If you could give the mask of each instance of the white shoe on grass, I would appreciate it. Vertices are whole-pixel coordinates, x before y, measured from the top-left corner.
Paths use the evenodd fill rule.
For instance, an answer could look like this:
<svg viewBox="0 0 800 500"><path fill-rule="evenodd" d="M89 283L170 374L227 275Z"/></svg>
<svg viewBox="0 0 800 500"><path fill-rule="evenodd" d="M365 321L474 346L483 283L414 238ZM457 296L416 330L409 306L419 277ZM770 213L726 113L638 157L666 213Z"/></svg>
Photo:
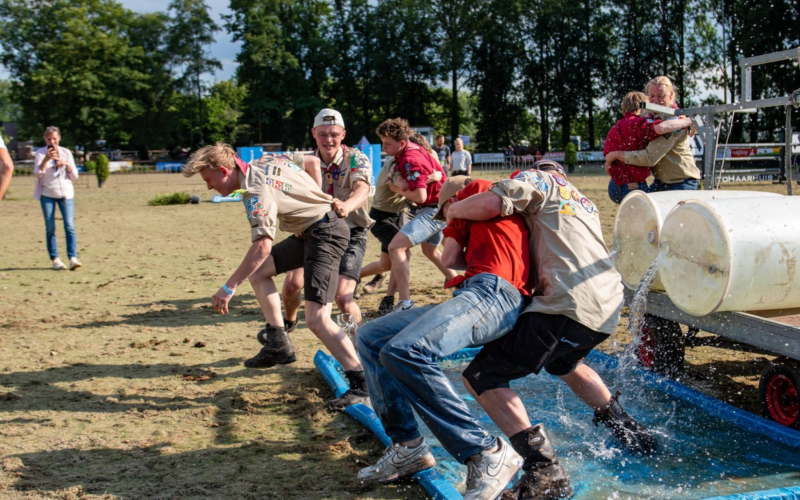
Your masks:
<svg viewBox="0 0 800 500"><path fill-rule="evenodd" d="M66 268L66 266L58 257L52 260L52 269L55 270L62 270Z"/></svg>
<svg viewBox="0 0 800 500"><path fill-rule="evenodd" d="M466 489L463 500L494 500L503 493L503 491L523 464L523 459L514 449L501 438L497 438L498 450L492 452L486 451L473 455L467 463L467 474Z"/></svg>
<svg viewBox="0 0 800 500"><path fill-rule="evenodd" d="M78 260L76 257L72 257L69 259L70 265L70 270L74 270L78 268L82 267L82 265Z"/></svg>
<svg viewBox="0 0 800 500"><path fill-rule="evenodd" d="M370 466L360 470L357 477L363 481L384 483L393 481L433 467L436 462L424 437L419 447L410 448L394 443L385 450L383 455L374 466Z"/></svg>
<svg viewBox="0 0 800 500"><path fill-rule="evenodd" d="M414 301L412 300L399 300L393 311L393 312L402 311L408 310L414 307Z"/></svg>

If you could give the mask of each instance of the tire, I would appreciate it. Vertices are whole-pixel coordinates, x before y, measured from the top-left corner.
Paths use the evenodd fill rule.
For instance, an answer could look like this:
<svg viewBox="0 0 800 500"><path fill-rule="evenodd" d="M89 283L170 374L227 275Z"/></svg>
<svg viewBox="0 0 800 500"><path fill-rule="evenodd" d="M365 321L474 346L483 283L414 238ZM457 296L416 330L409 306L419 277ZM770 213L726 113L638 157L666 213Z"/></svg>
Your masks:
<svg viewBox="0 0 800 500"><path fill-rule="evenodd" d="M798 395L800 391L800 365L796 362L786 358L777 358L768 364L762 372L759 387L759 392L762 405L762 412L765 417L778 423L795 429L800 430L800 399Z"/></svg>
<svg viewBox="0 0 800 500"><path fill-rule="evenodd" d="M685 337L683 331L678 323L648 314L645 318L645 323L642 329L642 342L637 353L639 364L644 367L666 376L673 377L682 374L685 354Z"/></svg>

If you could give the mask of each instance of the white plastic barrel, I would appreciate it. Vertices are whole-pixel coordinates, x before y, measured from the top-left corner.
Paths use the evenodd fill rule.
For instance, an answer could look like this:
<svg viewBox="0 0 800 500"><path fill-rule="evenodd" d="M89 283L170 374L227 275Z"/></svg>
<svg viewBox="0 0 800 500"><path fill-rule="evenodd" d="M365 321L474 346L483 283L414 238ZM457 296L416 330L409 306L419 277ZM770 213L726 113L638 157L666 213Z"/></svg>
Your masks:
<svg viewBox="0 0 800 500"><path fill-rule="evenodd" d="M666 254L661 266L660 275L667 293L676 306L688 313L701 317L716 311L751 311L800 307L800 269L797 264L800 253L800 198L791 197L769 198L762 197L737 199L702 201L688 201L673 210L664 221L661 233L661 245Z"/></svg>
<svg viewBox="0 0 800 500"><path fill-rule="evenodd" d="M613 238L612 243L614 264L624 283L629 288L635 290L650 264L658 254L659 239L663 222L668 213L679 203L690 199L701 200L711 200L753 197L775 197L782 196L774 193L751 191L670 191L654 193L645 193L641 191L635 191L626 196L618 210L613 229ZM651 285L651 290L665 290L658 274Z"/></svg>

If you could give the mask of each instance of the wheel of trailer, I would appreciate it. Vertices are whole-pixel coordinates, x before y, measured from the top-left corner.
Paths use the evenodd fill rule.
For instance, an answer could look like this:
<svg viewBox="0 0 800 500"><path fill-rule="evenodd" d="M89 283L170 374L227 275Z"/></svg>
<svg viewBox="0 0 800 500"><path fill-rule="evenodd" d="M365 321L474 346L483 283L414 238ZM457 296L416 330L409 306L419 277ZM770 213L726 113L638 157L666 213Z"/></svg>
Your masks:
<svg viewBox="0 0 800 500"><path fill-rule="evenodd" d="M786 358L777 358L768 364L762 373L759 388L763 414L768 418L780 424L800 430L800 399L798 395L800 388L800 365L796 362Z"/></svg>
<svg viewBox="0 0 800 500"><path fill-rule="evenodd" d="M683 331L678 323L648 314L645 318L645 324L642 330L642 343L639 349L638 356L640 364L644 367L649 368L658 373L670 376L674 376L682 372L683 368L685 351L684 335Z"/></svg>

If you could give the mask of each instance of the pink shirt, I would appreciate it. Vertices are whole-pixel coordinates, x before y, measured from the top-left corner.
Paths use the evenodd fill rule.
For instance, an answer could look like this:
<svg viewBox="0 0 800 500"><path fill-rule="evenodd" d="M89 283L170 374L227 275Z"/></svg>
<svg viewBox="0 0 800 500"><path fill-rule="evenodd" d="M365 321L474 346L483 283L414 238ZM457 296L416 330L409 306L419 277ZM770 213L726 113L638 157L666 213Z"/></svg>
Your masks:
<svg viewBox="0 0 800 500"><path fill-rule="evenodd" d="M42 166L42 162L47 152L47 147L40 148L36 151L34 159L34 173L37 177L37 181L34 192L34 199L39 200L42 195L52 198L72 199L74 196L74 188L72 182L78 178L78 172L71 151L66 148L59 146L58 150L59 154L59 159L68 163L72 168L72 172L68 174L66 167L60 167L56 169L52 167L52 161L48 161L46 165Z"/></svg>

